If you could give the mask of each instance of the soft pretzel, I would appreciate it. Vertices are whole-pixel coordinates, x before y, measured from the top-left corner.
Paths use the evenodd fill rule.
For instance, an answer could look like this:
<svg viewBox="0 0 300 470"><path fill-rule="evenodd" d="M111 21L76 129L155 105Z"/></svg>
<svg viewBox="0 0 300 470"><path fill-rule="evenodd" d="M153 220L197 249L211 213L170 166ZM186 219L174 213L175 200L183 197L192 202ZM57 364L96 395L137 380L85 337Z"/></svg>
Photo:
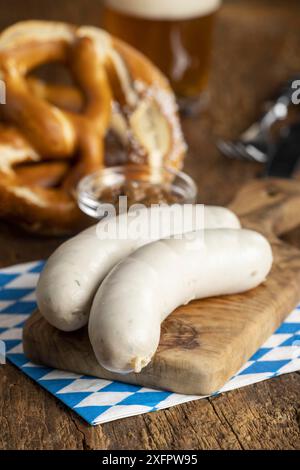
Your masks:
<svg viewBox="0 0 300 470"><path fill-rule="evenodd" d="M154 165L181 166L185 148L177 115L174 97L165 78L146 58L130 47L101 30L93 27L78 27L61 23L34 21L20 22L6 30L0 36L0 78L6 83L6 105L0 106L0 117L2 124L0 130L0 215L10 218L37 232L56 233L72 232L81 228L88 222L80 212L74 199L74 189L81 177L96 170L104 165L104 136L111 127L126 147L129 155L127 160ZM76 87L70 88L46 84L29 77L32 70L46 62L63 62L71 71Z"/></svg>
<svg viewBox="0 0 300 470"><path fill-rule="evenodd" d="M6 138L6 153L1 154L2 166L6 166L6 171L1 171L0 180L0 213L20 222L35 231L43 231L56 233L73 231L81 228L86 224L86 220L77 207L71 192L81 176L95 170L101 166L103 158L103 140L109 120L111 103L111 95L105 71L92 42L87 38L76 38L72 27L65 26L52 36L46 34L55 31L49 24L31 23L21 23L3 33L0 38L0 64L1 78L6 82L7 104L1 108L1 115L4 120L13 123L27 142L27 153L20 157L20 144L16 149L16 142L12 139L9 146ZM49 60L57 60L70 61L74 69L74 74L85 94L85 108L81 114L63 111L37 96L29 92L25 77L31 67L35 67ZM44 188L25 179L26 174L14 172L15 157L18 156L18 162L27 161L29 155L40 161L44 159L63 158L69 159L74 156L75 151L79 153L80 157L67 172L60 188ZM92 63L88 80L81 76L81 63L84 59ZM62 35L63 30L69 33L69 37ZM9 161L5 157L9 151L11 157ZM33 29L28 28L32 24Z"/></svg>
<svg viewBox="0 0 300 470"><path fill-rule="evenodd" d="M75 86L60 84L55 84L47 83L33 76L28 76L27 82L30 92L34 94L56 106L64 110L79 113L83 109L84 103L84 98L82 94Z"/></svg>
<svg viewBox="0 0 300 470"><path fill-rule="evenodd" d="M177 115L175 101L167 80L157 68L144 56L130 46L97 28L91 27L84 27L80 30L97 43L102 43L103 50L108 49L105 53L105 66L114 98L110 126L118 135L123 142L131 144L133 154L128 156L135 162L147 163L154 166L163 165L181 169L186 148ZM75 87L60 85L47 84L40 80L30 77L28 81L32 91L44 99L61 108L77 112L83 108L83 97ZM125 105L125 109L121 108Z"/></svg>

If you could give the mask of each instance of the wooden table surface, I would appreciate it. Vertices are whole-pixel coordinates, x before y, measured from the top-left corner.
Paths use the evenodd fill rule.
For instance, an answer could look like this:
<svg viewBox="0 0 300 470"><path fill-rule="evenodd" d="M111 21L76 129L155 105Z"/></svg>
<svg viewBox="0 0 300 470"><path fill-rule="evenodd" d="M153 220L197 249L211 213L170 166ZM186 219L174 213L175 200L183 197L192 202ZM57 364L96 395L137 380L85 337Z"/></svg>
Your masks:
<svg viewBox="0 0 300 470"><path fill-rule="evenodd" d="M71 411L8 363L0 368L0 449L300 449L300 373L293 373L227 393L219 397L192 402L165 410L113 422L93 428L87 425ZM235 137L250 123L257 114L262 101L280 82L299 70L300 44L300 6L298 1L255 0L228 2L223 7L217 23L211 85L211 103L209 112L197 119L184 121L183 126L190 149L185 169L197 180L201 203L227 204L244 182L260 174L262 168L256 164L230 161L221 156L215 146L217 136ZM62 1L42 0L0 0L0 28L19 20L33 18L61 19L81 23L97 23L100 19L100 2L95 0L66 0ZM41 239L23 235L17 230L1 222L0 227L0 262L1 266L38 259L49 255L61 240L54 239ZM300 246L300 231L295 231L288 239Z"/></svg>

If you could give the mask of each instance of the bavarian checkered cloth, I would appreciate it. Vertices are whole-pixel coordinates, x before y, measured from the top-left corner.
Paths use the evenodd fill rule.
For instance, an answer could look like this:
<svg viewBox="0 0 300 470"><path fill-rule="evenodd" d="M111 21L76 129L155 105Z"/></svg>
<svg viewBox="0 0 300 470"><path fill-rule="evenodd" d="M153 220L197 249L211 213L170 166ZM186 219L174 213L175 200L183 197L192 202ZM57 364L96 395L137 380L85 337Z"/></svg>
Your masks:
<svg viewBox="0 0 300 470"><path fill-rule="evenodd" d="M204 397L194 396L188 396L105 380L64 371L61 371L31 363L23 354L22 343L22 328L27 318L36 307L35 298L35 288L39 274L43 266L43 262L35 262L15 266L0 270L0 362L4 362L6 349L6 357L26 374L85 419L89 424L94 425L130 416L161 409ZM218 393L223 392L261 381L275 376L294 371L300 370L300 306L293 311L282 325L243 367Z"/></svg>

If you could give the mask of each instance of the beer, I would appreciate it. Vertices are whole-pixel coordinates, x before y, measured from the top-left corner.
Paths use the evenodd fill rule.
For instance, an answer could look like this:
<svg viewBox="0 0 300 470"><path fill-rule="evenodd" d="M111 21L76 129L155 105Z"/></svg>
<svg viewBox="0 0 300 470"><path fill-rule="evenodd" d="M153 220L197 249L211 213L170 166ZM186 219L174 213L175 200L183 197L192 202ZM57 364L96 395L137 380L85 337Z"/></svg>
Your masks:
<svg viewBox="0 0 300 470"><path fill-rule="evenodd" d="M104 27L111 33L119 37L143 52L167 75L178 97L190 99L199 96L207 88L214 17L220 5L220 0L105 0L104 21Z"/></svg>

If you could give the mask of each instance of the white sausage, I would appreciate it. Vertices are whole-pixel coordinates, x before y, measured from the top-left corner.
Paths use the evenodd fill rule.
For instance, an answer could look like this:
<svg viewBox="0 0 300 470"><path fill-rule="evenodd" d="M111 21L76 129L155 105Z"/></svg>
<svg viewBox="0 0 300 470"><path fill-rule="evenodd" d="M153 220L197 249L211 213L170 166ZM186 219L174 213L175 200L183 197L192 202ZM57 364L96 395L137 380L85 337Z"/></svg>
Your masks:
<svg viewBox="0 0 300 470"><path fill-rule="evenodd" d="M138 372L149 363L159 344L161 322L176 308L194 299L244 292L255 287L264 281L272 266L272 252L268 241L261 235L253 231L243 230L218 229L185 234L181 240L171 239L154 242L139 249L112 269L101 285L96 295L92 306L89 323L89 337L98 361L106 369L119 373Z"/></svg>
<svg viewBox="0 0 300 470"><path fill-rule="evenodd" d="M37 288L37 301L40 312L53 326L65 331L72 331L84 326L87 322L92 301L95 293L101 282L115 264L146 243L175 234L203 228L203 224L207 228L227 227L232 228L240 228L239 220L230 210L220 207L204 207L204 219L195 217L195 211L183 223L182 212L184 206L174 205L140 210L140 219L143 226L149 218L149 212L153 215L155 210L161 214L160 233L152 235L152 238L124 239L109 239L106 229L114 228L117 224L118 228L125 228L126 214L106 220L84 231L80 234L61 245L50 257L40 277ZM175 219L175 226L170 227L168 223L171 211ZM135 222L135 218L131 217L128 226L132 228Z"/></svg>

